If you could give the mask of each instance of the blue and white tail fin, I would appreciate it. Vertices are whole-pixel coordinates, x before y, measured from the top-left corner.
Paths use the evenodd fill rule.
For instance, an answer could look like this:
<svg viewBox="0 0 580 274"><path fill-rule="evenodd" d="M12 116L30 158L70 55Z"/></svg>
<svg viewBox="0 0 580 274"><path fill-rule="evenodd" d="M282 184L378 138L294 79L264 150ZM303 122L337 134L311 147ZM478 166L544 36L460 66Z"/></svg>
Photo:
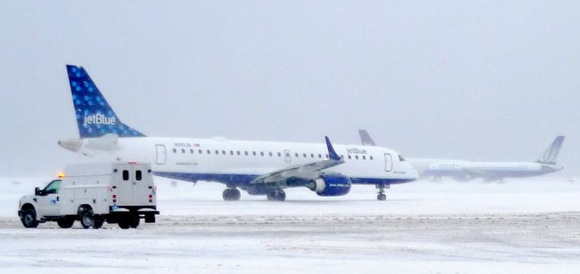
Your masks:
<svg viewBox="0 0 580 274"><path fill-rule="evenodd" d="M93 138L100 137L107 134L113 134L122 137L141 137L145 135L134 129L122 123L90 77L83 67L70 65L67 65L68 78L72 94L72 98L80 136L82 138Z"/></svg>
<svg viewBox="0 0 580 274"><path fill-rule="evenodd" d="M539 158L537 162L539 163L546 164L552 164L552 165L556 164L557 158L565 137L566 136L557 136L552 143L546 150Z"/></svg>

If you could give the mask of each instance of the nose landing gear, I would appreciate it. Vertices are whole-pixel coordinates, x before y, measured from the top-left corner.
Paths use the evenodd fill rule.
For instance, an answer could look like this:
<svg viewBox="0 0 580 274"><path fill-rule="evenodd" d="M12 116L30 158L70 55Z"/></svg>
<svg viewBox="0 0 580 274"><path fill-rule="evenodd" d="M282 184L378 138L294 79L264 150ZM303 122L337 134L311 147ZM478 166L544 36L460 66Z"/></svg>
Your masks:
<svg viewBox="0 0 580 274"><path fill-rule="evenodd" d="M391 188L389 184L378 184L377 183L376 188L380 190L379 191L377 196L377 200L381 201L385 201L386 199L386 194L385 196L384 191L385 187L387 189Z"/></svg>

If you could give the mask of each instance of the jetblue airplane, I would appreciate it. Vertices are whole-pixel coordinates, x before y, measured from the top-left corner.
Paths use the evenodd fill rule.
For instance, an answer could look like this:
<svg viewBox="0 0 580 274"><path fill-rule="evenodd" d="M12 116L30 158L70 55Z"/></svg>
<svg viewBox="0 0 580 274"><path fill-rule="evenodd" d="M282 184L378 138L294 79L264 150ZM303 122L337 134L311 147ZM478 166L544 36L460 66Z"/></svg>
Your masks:
<svg viewBox="0 0 580 274"><path fill-rule="evenodd" d="M240 189L251 195L266 195L269 200L283 201L286 197L284 189L292 187L306 187L320 196L339 196L347 194L351 188L351 184L362 184L375 185L379 191L377 200L386 200L384 190L392 184L408 183L417 179L417 174L414 168L401 157L396 151L381 147L367 147L352 145L333 145L327 136L324 144L228 140L223 138L205 139L159 137L147 137L142 133L122 123L83 67L68 65L67 69L80 138L59 141L59 145L76 153L116 161L129 161L150 162L156 175L169 178L193 182L202 181L212 181L223 183L226 187L222 194L224 201L240 200Z"/></svg>
<svg viewBox="0 0 580 274"><path fill-rule="evenodd" d="M498 181L503 182L503 178L521 178L541 175L558 171L564 168L556 165L556 161L564 140L564 136L557 136L552 143L539 158L536 162L475 162L464 160L438 159L428 159L410 158L406 159L418 170L420 177L427 177L433 180L439 180L443 177L449 177L458 181L467 181L477 178L481 178L487 182ZM366 130L359 130L359 134L363 145L368 146L375 146L375 143Z"/></svg>

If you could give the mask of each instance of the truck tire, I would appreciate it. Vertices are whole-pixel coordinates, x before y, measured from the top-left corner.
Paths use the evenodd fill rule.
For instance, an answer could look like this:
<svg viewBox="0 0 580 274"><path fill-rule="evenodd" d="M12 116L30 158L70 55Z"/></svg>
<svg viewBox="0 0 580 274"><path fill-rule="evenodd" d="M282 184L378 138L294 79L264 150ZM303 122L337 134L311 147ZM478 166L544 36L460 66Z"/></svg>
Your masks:
<svg viewBox="0 0 580 274"><path fill-rule="evenodd" d="M29 208L31 209L24 210L21 218L22 224L23 224L25 228L34 228L38 227L39 223L36 219L36 212L34 208Z"/></svg>
<svg viewBox="0 0 580 274"><path fill-rule="evenodd" d="M71 228L73 225L75 220L74 218L66 217L57 221L58 226L62 228Z"/></svg>
<svg viewBox="0 0 580 274"><path fill-rule="evenodd" d="M87 229L89 228L93 228L95 224L95 219L93 213L91 209L83 209L85 210L81 210L80 215L79 213L80 222L83 228Z"/></svg>
<svg viewBox="0 0 580 274"><path fill-rule="evenodd" d="M138 227L140 223L140 219L139 215L133 215L129 218L130 220L130 227L132 228L136 228Z"/></svg>
<svg viewBox="0 0 580 274"><path fill-rule="evenodd" d="M131 224L130 219L129 217L125 217L118 220L118 224L121 229L126 229L130 228Z"/></svg>
<svg viewBox="0 0 580 274"><path fill-rule="evenodd" d="M94 223L93 227L94 229L98 229L102 228L103 225L105 221L105 218L100 215L96 215L95 217L94 215Z"/></svg>

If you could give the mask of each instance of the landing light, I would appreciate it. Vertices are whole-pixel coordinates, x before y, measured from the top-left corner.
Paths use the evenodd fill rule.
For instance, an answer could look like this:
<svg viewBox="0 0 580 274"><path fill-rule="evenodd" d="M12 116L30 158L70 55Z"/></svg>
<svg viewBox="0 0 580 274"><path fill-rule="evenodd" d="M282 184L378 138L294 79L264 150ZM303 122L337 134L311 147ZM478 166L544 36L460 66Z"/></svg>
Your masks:
<svg viewBox="0 0 580 274"><path fill-rule="evenodd" d="M64 178L64 173L62 172L58 172L57 174L57 178L60 179Z"/></svg>

